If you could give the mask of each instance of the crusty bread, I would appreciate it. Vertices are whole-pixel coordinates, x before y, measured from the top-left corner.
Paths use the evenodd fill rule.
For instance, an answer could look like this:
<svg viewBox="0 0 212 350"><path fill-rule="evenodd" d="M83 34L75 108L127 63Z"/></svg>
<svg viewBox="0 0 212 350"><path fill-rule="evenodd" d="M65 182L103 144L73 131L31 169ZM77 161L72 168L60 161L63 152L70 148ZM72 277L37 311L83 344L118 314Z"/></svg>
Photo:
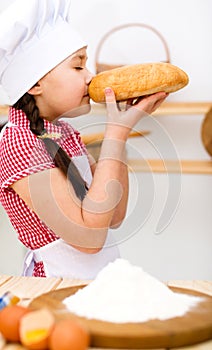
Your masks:
<svg viewBox="0 0 212 350"><path fill-rule="evenodd" d="M146 63L142 64L128 65L105 71L98 74L93 78L89 86L89 90L88 91L91 99L96 102L105 102L105 95L104 91L106 87L110 87L114 90L117 101L124 101L130 98L135 98L140 96L147 95L162 91L170 93L176 91L187 85L189 80L187 74L178 67L168 63Z"/></svg>

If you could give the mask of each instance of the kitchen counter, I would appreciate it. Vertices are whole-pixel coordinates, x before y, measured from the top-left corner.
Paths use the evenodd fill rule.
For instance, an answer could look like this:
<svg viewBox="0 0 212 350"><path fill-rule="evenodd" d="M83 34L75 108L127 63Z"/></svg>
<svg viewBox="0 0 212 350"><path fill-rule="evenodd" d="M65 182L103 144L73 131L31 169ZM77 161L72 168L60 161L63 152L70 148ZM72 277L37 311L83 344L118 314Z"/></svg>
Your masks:
<svg viewBox="0 0 212 350"><path fill-rule="evenodd" d="M50 291L68 287L75 285L85 284L90 281L79 280L75 280L58 278L44 278L26 277L14 276L0 275L0 296L7 291L10 291L21 299L20 304L27 306L31 300L42 294ZM208 295L212 296L212 281L200 281L196 280L190 281L182 281L179 280L175 281L169 281L165 283L169 286L191 289L195 291L202 292ZM210 341L188 347L179 348L182 350L212 350L212 340ZM19 350L24 349L19 345L15 345L9 344L5 346L1 345L1 338L0 340L0 350ZM97 350L102 350L100 349L94 348Z"/></svg>

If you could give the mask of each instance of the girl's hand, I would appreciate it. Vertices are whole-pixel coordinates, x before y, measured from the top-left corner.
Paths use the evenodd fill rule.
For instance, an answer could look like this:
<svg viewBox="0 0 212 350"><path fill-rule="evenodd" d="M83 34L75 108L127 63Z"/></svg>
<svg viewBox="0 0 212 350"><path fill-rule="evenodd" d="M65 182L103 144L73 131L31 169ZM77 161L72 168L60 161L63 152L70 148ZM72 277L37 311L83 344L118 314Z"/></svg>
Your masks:
<svg viewBox="0 0 212 350"><path fill-rule="evenodd" d="M121 111L118 106L115 99L115 94L111 88L106 88L105 90L107 113L107 129L111 137L111 131L113 138L117 136L123 138L127 137L131 130L142 117L148 114L152 113L158 108L168 95L167 93L163 92L156 93L145 97L138 98L135 104L131 105L135 99L128 100L125 111Z"/></svg>

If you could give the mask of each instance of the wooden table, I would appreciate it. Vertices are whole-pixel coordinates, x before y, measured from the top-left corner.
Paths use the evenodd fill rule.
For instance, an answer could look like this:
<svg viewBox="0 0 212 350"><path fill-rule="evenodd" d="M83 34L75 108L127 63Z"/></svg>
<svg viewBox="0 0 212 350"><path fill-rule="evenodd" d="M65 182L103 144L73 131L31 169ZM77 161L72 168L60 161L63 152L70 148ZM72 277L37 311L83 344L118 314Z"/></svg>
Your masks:
<svg viewBox="0 0 212 350"><path fill-rule="evenodd" d="M32 299L44 293L54 290L87 283L88 281L64 279L60 278L44 278L24 277L14 276L0 275L0 297L5 291L10 291L19 297L21 300L20 304L27 306ZM204 293L212 296L212 281L179 281L169 281L165 283L170 286L185 288L190 289ZM184 348L180 348L180 350L212 350L212 340L200 344ZM16 345L7 345L5 346L1 345L1 338L0 341L0 350L21 350L20 346ZM96 348L96 350L102 350L97 348Z"/></svg>

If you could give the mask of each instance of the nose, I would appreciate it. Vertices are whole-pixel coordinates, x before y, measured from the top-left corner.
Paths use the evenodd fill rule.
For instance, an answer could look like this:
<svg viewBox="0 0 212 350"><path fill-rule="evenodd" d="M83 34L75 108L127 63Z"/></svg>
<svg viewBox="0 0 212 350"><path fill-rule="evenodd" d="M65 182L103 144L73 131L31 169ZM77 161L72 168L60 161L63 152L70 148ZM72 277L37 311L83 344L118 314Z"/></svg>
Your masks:
<svg viewBox="0 0 212 350"><path fill-rule="evenodd" d="M92 74L87 68L86 80L86 84L89 84L94 76L94 74Z"/></svg>

